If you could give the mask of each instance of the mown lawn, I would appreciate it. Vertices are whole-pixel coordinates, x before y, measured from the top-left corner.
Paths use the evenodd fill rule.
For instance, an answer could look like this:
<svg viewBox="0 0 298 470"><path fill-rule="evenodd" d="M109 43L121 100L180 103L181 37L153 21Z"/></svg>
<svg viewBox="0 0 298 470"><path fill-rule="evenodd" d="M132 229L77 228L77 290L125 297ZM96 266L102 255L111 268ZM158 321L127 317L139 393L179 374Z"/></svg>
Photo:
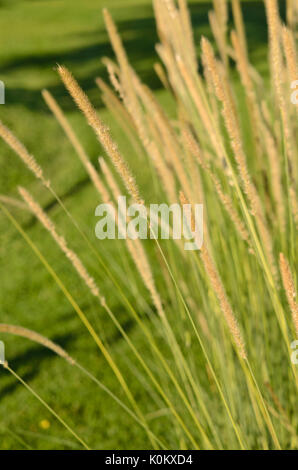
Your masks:
<svg viewBox="0 0 298 470"><path fill-rule="evenodd" d="M140 185L144 188L148 187L148 171L138 164L138 159L125 136L111 116L102 106L100 95L93 80L97 76L107 78L100 57L113 55L102 20L101 8L108 7L117 23L132 63L144 81L152 87L171 113L171 104L153 70L153 64L156 59L154 45L157 40L151 0L1 0L0 5L0 79L6 84L6 104L0 107L0 119L15 132L41 164L56 190L98 250L104 261L118 278L121 286L132 302L135 290L144 291L144 301L135 307L145 312L151 310L150 299L137 277L134 285L126 285L126 273L133 268L124 250L117 251L111 243L103 250L94 235L95 218L94 210L99 201L79 161L60 128L46 108L40 93L41 89L48 88L59 101L75 128L91 159L95 164L101 150L95 138L74 106L58 79L55 67L56 63L64 64L70 68L97 107L103 120L110 124L114 135L133 168ZM57 342L78 359L112 390L120 395L118 384L70 305L46 270L2 212L0 212L0 322L20 325L37 331ZM6 343L6 357L12 367L94 448L145 448L150 446L144 432L108 397L78 372L51 353L25 340L1 335L0 339ZM54 449L77 448L77 443L13 377L0 369L0 449ZM133 366L126 346L100 308L94 301L49 237L26 211L10 207L11 211L59 274L96 329L111 348L113 355L125 370L128 381L138 400L146 411L150 398L139 382L139 372ZM18 184L27 187L42 203L89 266L104 294L140 351L146 351L146 345L138 330L130 320L110 280L49 194L40 186L18 158L0 141L0 194L16 197ZM267 34L262 2L245 2L245 13L252 59L263 73L266 54L265 46ZM190 1L197 44L201 33L211 35L206 20L210 2ZM43 420L49 420L49 429L43 429Z"/></svg>

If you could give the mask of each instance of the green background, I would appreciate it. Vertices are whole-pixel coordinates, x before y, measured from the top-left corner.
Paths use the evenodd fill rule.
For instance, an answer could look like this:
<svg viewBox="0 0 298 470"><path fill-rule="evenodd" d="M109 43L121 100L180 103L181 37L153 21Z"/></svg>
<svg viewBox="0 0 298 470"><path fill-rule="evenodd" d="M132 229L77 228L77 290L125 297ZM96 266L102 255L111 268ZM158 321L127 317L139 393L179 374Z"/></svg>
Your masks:
<svg viewBox="0 0 298 470"><path fill-rule="evenodd" d="M145 82L153 89L171 114L171 103L153 70L153 65L157 58L154 47L157 40L151 0L1 0L0 5L0 78L6 85L6 104L0 107L0 119L10 127L36 158L71 212L80 223L114 273L120 273L121 283L132 301L135 290L142 291L145 301L137 308L150 309L150 299L137 277L134 285L125 285L125 273L133 268L124 250L116 251L112 245L103 251L94 236L94 210L99 200L71 146L44 103L40 93L43 88L48 88L63 107L81 140L90 158L95 164L101 151L95 138L62 86L54 69L57 63L66 65L74 74L99 110L101 117L111 126L112 132L132 166L141 186L146 186L147 177L125 136L109 113L103 108L99 92L94 81L95 77L107 78L101 60L103 56L114 57L104 26L101 11L103 7L108 7L117 24L132 64ZM55 341L77 358L110 388L121 396L117 382L58 287L5 216L0 211L0 321L19 325L36 330ZM6 343L6 357L10 365L95 449L127 448L145 448L150 446L144 432L108 397L78 372L48 351L25 340L1 334L0 338ZM0 448L68 449L78 447L76 442L8 372L0 369ZM139 371L133 366L125 344L104 314L78 279L51 239L25 210L9 208L34 240L59 274L99 333L111 347L114 356L123 367L131 387L144 410L149 409L147 392L139 384ZM96 278L99 286L140 351L146 351L146 345L141 335L128 318L106 275L75 233L49 193L42 189L20 160L4 143L0 141L0 193L16 197L18 184L29 188L61 228ZM267 33L263 3L256 1L243 2L251 59L262 73L266 75L266 47ZM197 46L201 33L211 37L207 19L210 2L189 1ZM44 418L50 422L50 429L42 429L41 422ZM161 436L167 430L159 429Z"/></svg>

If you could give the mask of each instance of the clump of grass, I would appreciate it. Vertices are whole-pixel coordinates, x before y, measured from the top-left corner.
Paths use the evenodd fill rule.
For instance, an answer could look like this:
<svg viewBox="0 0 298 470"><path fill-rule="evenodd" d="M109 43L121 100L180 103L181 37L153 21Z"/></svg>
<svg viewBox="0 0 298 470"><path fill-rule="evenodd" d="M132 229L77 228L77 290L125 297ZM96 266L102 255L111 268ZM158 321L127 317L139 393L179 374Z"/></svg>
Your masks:
<svg viewBox="0 0 298 470"><path fill-rule="evenodd" d="M127 272L119 266L115 275L103 262L97 250L104 249L104 241L96 248L65 207L35 159L1 122L0 135L58 201L82 241L82 247L91 251L113 284L114 294L121 297L126 314L143 335L146 348L139 349L100 291L97 282L42 208L25 189L20 189L21 196L67 257L81 279L99 302L98 315L106 314L114 324L140 369L140 388L146 383L151 413L147 414L130 389L128 373L95 331L87 317L57 274L5 205L8 199L1 197L0 206L51 274L93 338L116 376L129 404L118 403L131 415L146 434L149 446L156 448L239 449L288 449L297 447L298 419L293 406L297 392L297 370L292 362L290 345L297 334L296 267L297 238L294 233L297 220L297 111L291 101L291 82L297 78L296 29L297 16L293 1L287 2L287 25L282 24L276 0L265 0L269 31L268 59L271 73L270 91L250 61L240 0L232 0L233 28L229 37L228 1L215 2L209 16L215 44L203 36L197 49L185 0L153 0L160 42L156 47L161 62L154 67L176 111L175 116L169 116L156 97L133 70L111 15L104 9L104 17L117 62L104 58L112 86L97 77L96 81L107 106L116 116L142 165L150 168L150 190L143 189L136 162L130 161L127 149L121 149L72 74L63 66L58 66L58 72L66 88L98 138L100 148L109 158L101 157L96 169L56 101L46 90L43 96L74 148L102 201L114 204L122 191L147 210L147 204L158 196L161 202L187 204L204 203L204 244L201 251L185 252L180 241L163 242L156 236L146 243L138 240L113 241L126 261L126 249L133 264ZM20 328L18 334L43 344L67 359L68 355L51 342ZM0 331L13 332L11 327L0 325ZM160 416L153 423L148 416ZM116 221L121 232L121 220ZM160 412L166 406L166 416ZM143 282L134 288L138 279Z"/></svg>

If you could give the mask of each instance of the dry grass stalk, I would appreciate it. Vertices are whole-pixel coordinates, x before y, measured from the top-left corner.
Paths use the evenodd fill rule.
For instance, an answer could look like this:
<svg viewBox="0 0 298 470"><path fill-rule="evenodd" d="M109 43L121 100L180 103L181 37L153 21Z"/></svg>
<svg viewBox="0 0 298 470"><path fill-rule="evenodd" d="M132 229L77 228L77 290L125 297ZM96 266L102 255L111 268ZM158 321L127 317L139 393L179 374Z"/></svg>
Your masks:
<svg viewBox="0 0 298 470"><path fill-rule="evenodd" d="M247 357L245 346L239 326L227 297L222 281L214 263L205 245L204 244L200 251L200 255L207 275L210 281L210 283L218 299L219 303L232 337L238 350L240 355L245 360ZM180 193L180 202L182 206L189 203L189 202L182 190ZM195 223L193 215L190 214L192 230L194 231L194 225Z"/></svg>
<svg viewBox="0 0 298 470"><path fill-rule="evenodd" d="M105 23L111 42L119 63L121 69L126 71L129 66L127 55L122 43L121 39L118 33L117 28L108 10L104 7L103 14Z"/></svg>
<svg viewBox="0 0 298 470"><path fill-rule="evenodd" d="M92 127L100 142L111 159L116 169L123 180L128 191L137 203L143 203L137 186L135 180L121 154L116 143L113 141L109 130L99 118L96 112L85 93L82 90L72 75L65 67L59 66L58 71L63 82L79 108L83 113L87 119L88 123Z"/></svg>
<svg viewBox="0 0 298 470"><path fill-rule="evenodd" d="M106 62L108 63L106 64L109 76L110 81L113 86L115 90L119 95L119 96L123 101L125 98L123 89L116 75L115 66L114 68L110 62Z"/></svg>
<svg viewBox="0 0 298 470"><path fill-rule="evenodd" d="M138 154L141 155L143 151L135 137L136 131L145 150L151 159L159 175L162 179L170 201L175 199L175 182L171 171L162 157L158 148L154 141L155 140L159 141L162 147L162 142L161 137L152 112L148 112L145 117L148 123L149 132L147 128L140 124L140 120L133 121L133 116L130 115L116 97L102 80L97 79L97 84L104 93L103 99L108 107L113 113L117 110L115 114L117 119L121 118L121 125L126 129L126 133L130 139ZM142 86L136 76L134 77L140 88ZM154 133L153 140L149 131Z"/></svg>
<svg viewBox="0 0 298 470"><path fill-rule="evenodd" d="M213 6L220 26L224 33L226 33L228 20L228 7L227 0L213 0Z"/></svg>
<svg viewBox="0 0 298 470"><path fill-rule="evenodd" d="M189 67L193 70L196 63L192 63L193 55L190 54L189 46L187 41L188 37L184 29L184 25L182 21L182 17L173 0L162 0L158 2L160 6L163 10L163 18L167 25L167 34L171 45L173 49L184 57Z"/></svg>
<svg viewBox="0 0 298 470"><path fill-rule="evenodd" d="M60 107L56 101L53 97L47 90L43 90L42 94L47 104L60 124L69 139L87 172L96 189L99 193L104 201L109 200L109 195L106 191L102 183L96 170L95 169L77 137L69 123Z"/></svg>
<svg viewBox="0 0 298 470"><path fill-rule="evenodd" d="M113 195L115 202L122 194L113 174L111 170L108 166L104 159L99 157L99 163L102 171L106 179L108 185ZM133 240L133 245L135 245L139 250L141 257L141 259L145 260L146 254L142 245L139 239ZM159 223L162 227L164 222L163 222L161 218L159 218ZM167 224L166 227L171 232L171 228ZM148 259L146 263L144 260L144 266L148 263ZM149 272L149 270L145 268L145 272ZM122 214L123 219L125 214ZM179 242L179 239L174 241ZM148 289L153 291L155 289Z"/></svg>
<svg viewBox="0 0 298 470"><path fill-rule="evenodd" d="M157 311L161 318L165 318L165 315L160 296L157 290L154 280L152 271L145 251L139 239L133 240L127 239L126 242L131 255L134 262L144 283L150 294L154 305Z"/></svg>
<svg viewBox="0 0 298 470"><path fill-rule="evenodd" d="M284 288L290 308L292 315L293 322L295 329L298 338L298 304L296 299L297 295L295 287L293 278L289 264L283 253L280 253L280 260L279 258L280 265L280 269Z"/></svg>
<svg viewBox="0 0 298 470"><path fill-rule="evenodd" d="M191 21L190 13L188 8L187 5L187 1L185 0L178 0L178 4L180 12L181 21L184 33L185 33L185 40L186 40L190 55L194 64L195 66L197 62L197 59L194 41L193 32Z"/></svg>
<svg viewBox="0 0 298 470"><path fill-rule="evenodd" d="M255 187L251 181L247 167L246 158L243 150L241 138L239 130L239 124L234 113L235 105L231 103L230 96L224 85L224 81L219 69L218 64L215 58L213 48L207 39L203 37L202 40L202 51L204 56L204 60L207 65L211 77L212 77L214 89L218 99L222 104L222 112L227 130L230 137L231 143L245 191L249 199L253 215L260 211L260 203L257 196Z"/></svg>
<svg viewBox="0 0 298 470"><path fill-rule="evenodd" d="M240 0L232 0L232 11L237 33L241 46L242 53L247 59L247 49L246 36L245 29L242 12L240 2Z"/></svg>
<svg viewBox="0 0 298 470"><path fill-rule="evenodd" d="M163 21L163 9L164 7L163 2L159 2L158 0L153 0L152 5L153 3L153 7L156 24L158 36L160 37L161 41L166 41L167 35L166 33L167 23Z"/></svg>
<svg viewBox="0 0 298 470"><path fill-rule="evenodd" d="M170 157L171 158L167 161L173 165L176 175L179 180L181 185L187 193L189 190L189 182L180 156L181 150L180 146L169 120L161 108L156 99L150 90L139 82L136 77L135 83L137 91L148 111L149 116L151 116L163 140L164 148L168 150Z"/></svg>
<svg viewBox="0 0 298 470"><path fill-rule="evenodd" d="M29 153L22 143L18 140L8 128L0 121L0 135L3 139L8 145L18 155L28 168L38 179L42 181L43 185L49 188L51 183L44 177L42 169L33 156L29 154Z"/></svg>
<svg viewBox="0 0 298 470"><path fill-rule="evenodd" d="M86 162L86 168L91 179L94 185L94 186L100 195L104 203L109 203L110 201L110 197L109 193L106 189L100 178L100 177L97 171L90 161Z"/></svg>
<svg viewBox="0 0 298 470"><path fill-rule="evenodd" d="M25 204L21 201L15 198L3 195L0 195L0 202L2 202L5 204L11 205L23 210L28 210L28 208L26 204Z"/></svg>
<svg viewBox="0 0 298 470"><path fill-rule="evenodd" d="M122 196L120 189L110 169L105 161L103 157L99 157L99 164L106 181L107 185L101 182L102 190L102 198L104 202L112 205L115 211L115 221L118 227L118 230L122 237L122 238L126 238L123 224L121 224L118 217L118 213L117 208L115 202L117 202L118 198ZM123 211L123 207L120 205L121 216L122 220L125 220L125 215ZM113 201L111 201L107 188L107 186L111 190L112 196Z"/></svg>
<svg viewBox="0 0 298 470"><path fill-rule="evenodd" d="M156 16L158 33L162 43L162 48L159 44L159 54L162 51L163 60L165 64L167 60L171 60L170 56L174 53L178 54L182 56L191 74L196 74L197 66L197 61L193 41L192 34L190 30L190 20L187 19L188 15L187 8L183 1L179 1L179 10L172 0L154 0L153 4ZM172 68L170 80L179 78ZM171 68L167 67L170 72Z"/></svg>
<svg viewBox="0 0 298 470"><path fill-rule="evenodd" d="M296 29L298 21L298 6L296 0L286 0L287 4L286 12L287 24L288 24L290 29L294 32Z"/></svg>
<svg viewBox="0 0 298 470"><path fill-rule="evenodd" d="M205 64L204 56L201 57L202 61L204 78L205 85L206 87L206 91L208 95L214 123L216 129L220 129L220 112L217 99L213 89L212 82L212 78L211 78L209 70L206 63Z"/></svg>
<svg viewBox="0 0 298 470"><path fill-rule="evenodd" d="M166 157L169 155L167 161L174 165L177 174L184 188L188 188L188 183L187 178L179 156L180 149L175 134L171 128L171 124L153 95L148 88L143 85L133 70L130 70L131 76L129 86L130 88L133 82L133 87L141 99L144 105L147 109L147 113L143 113L144 119L148 121L149 129L154 132L154 136L153 141L158 135L158 139L163 147L163 152ZM126 99L125 103L133 119L141 141L146 151L152 160L159 174L163 179L167 193L173 201L174 190L170 191L170 184L173 178L167 164L162 160L161 153L157 147L152 144L152 139L144 123L143 119L137 117L137 114L130 104ZM165 179L170 176L168 181Z"/></svg>
<svg viewBox="0 0 298 470"><path fill-rule="evenodd" d="M98 174L96 170L90 161L86 153L77 137L69 123L60 107L56 101L53 97L47 90L43 90L42 94L47 104L62 127L74 148L79 157L96 189L101 196L104 202L108 202L110 199L109 194L102 183Z"/></svg>
<svg viewBox="0 0 298 470"><path fill-rule="evenodd" d="M42 95L47 105L54 115L64 131L83 164L85 165L89 159L74 131L57 102L52 95L48 90L43 90Z"/></svg>
<svg viewBox="0 0 298 470"><path fill-rule="evenodd" d="M120 112L123 118L123 121L121 120L122 123L127 125L130 129L135 131L136 127L132 118L129 113L120 100L108 85L98 76L95 81L97 85L102 93L103 98L106 99L106 102L110 110L112 111L114 106L116 108L115 116Z"/></svg>
<svg viewBox="0 0 298 470"><path fill-rule="evenodd" d="M273 277L277 280L277 269L273 253L273 245L272 240L263 211L263 207L255 186L251 179L247 166L245 153L244 153L238 120L234 113L235 108L231 100L230 93L226 90L224 81L214 55L213 48L207 39L202 37L202 48L206 63L208 67L213 80L214 89L219 100L222 104L222 112L225 123L230 139L234 155L242 181L244 189L250 203L251 211L256 218L257 223L260 236L264 243L264 248L266 252L267 258L270 265Z"/></svg>
<svg viewBox="0 0 298 470"><path fill-rule="evenodd" d="M171 91L171 87L168 80L167 76L161 64L157 62L154 65L154 69L160 81L166 90Z"/></svg>
<svg viewBox="0 0 298 470"><path fill-rule="evenodd" d="M257 217L257 223L261 241L262 241L263 245L264 251L267 257L273 278L276 282L277 284L278 282L278 273L277 266L274 255L272 237L267 224L259 217Z"/></svg>
<svg viewBox="0 0 298 470"><path fill-rule="evenodd" d="M130 141L137 155L140 156L143 154L143 150L140 144L140 142L136 134L136 126L131 116L120 100L108 85L104 83L104 81L99 78L96 78L96 83L102 93L102 99L105 105L109 110L114 117L116 121L118 121L124 130L126 135Z"/></svg>
<svg viewBox="0 0 298 470"><path fill-rule="evenodd" d="M156 50L167 71L170 85L176 98L178 102L187 99L187 95L184 89L183 85L183 81L180 73L177 67L176 59L173 49L166 43L156 45Z"/></svg>
<svg viewBox="0 0 298 470"><path fill-rule="evenodd" d="M268 158L270 166L271 178L271 187L275 205L275 209L278 215L279 225L282 232L284 232L286 228L286 215L285 210L284 197L282 185L282 178L280 160L279 153L274 138L269 130L266 125L262 125L263 138L265 144L265 148Z"/></svg>
<svg viewBox="0 0 298 470"><path fill-rule="evenodd" d="M25 338L37 343L51 350L58 355L68 361L71 365L75 365L75 360L69 356L67 352L58 345L47 338L31 330L18 326L0 323L0 333L6 333L11 334Z"/></svg>
<svg viewBox="0 0 298 470"><path fill-rule="evenodd" d="M184 128L188 126L183 117L181 115L179 124L180 132L180 142L182 146L184 157L185 164L190 184L190 192L191 194L190 199L198 203L204 203L205 201L204 190L200 171L197 159L194 155L190 150L183 137L184 133Z"/></svg>
<svg viewBox="0 0 298 470"><path fill-rule="evenodd" d="M288 429L291 429L292 427L288 416L278 397L269 382L266 382L265 385L268 390L275 405L278 410L283 417L287 424Z"/></svg>
<svg viewBox="0 0 298 470"><path fill-rule="evenodd" d="M202 329L202 330L208 341L212 341L212 337L207 320L203 313L199 312L198 315L198 320Z"/></svg>
<svg viewBox="0 0 298 470"><path fill-rule="evenodd" d="M233 205L232 201L228 195L224 193L221 183L217 177L212 171L208 162L205 161L203 157L199 147L195 139L191 133L186 127L183 131L183 136L185 140L186 144L192 153L196 158L201 167L205 170L210 177L214 185L220 199L224 207L231 219L234 224L236 230L242 239L248 243L252 252L252 248L250 238L244 223L243 223Z"/></svg>
<svg viewBox="0 0 298 470"><path fill-rule="evenodd" d="M262 117L264 122L262 125L262 132L265 152L268 157L271 173L272 189L273 197L275 201L275 207L279 217L280 225L282 231L284 230L286 223L285 217L286 219L284 196L282 185L282 164L278 147L281 138L280 129L280 125L272 126L272 119L266 102L263 100L261 104Z"/></svg>
<svg viewBox="0 0 298 470"><path fill-rule="evenodd" d="M126 237L125 238L126 244L133 261L146 287L151 295L155 307L159 315L164 318L165 316L161 300L154 281L153 275L147 256L140 239L132 240ZM113 174L103 158L99 158L99 162L108 184L116 201L121 196L121 192ZM121 230L121 226L119 226L119 221L117 220L119 230ZM122 217L125 217L122 212Z"/></svg>
<svg viewBox="0 0 298 470"><path fill-rule="evenodd" d="M190 74L185 64L180 56L176 56L176 61L180 72L193 99L197 110L200 117L206 129L209 138L217 155L219 156L222 155L222 146L218 139L217 134L214 127L214 122L211 118L206 108L206 104L203 99L198 90L197 84L195 82L193 78ZM204 60L204 57L201 58Z"/></svg>
<svg viewBox="0 0 298 470"><path fill-rule="evenodd" d="M226 60L227 62L226 46L223 34L223 30L218 22L218 18L215 12L216 11L210 11L208 14L209 23L218 48L221 59L224 64Z"/></svg>
<svg viewBox="0 0 298 470"><path fill-rule="evenodd" d="M212 31L216 40L217 45L219 50L222 61L225 67L225 71L227 71L228 64L228 60L226 39L227 31L228 13L227 4L226 0L213 0L214 12L209 12L209 20Z"/></svg>
<svg viewBox="0 0 298 470"><path fill-rule="evenodd" d="M288 74L290 82L296 81L298 77L297 66L297 60L295 46L295 40L293 34L294 33L285 26L283 26L282 31L283 46L287 64Z"/></svg>
<svg viewBox="0 0 298 470"><path fill-rule="evenodd" d="M148 116L142 108L142 112L138 106L138 110L133 104L129 98L125 98L124 102L134 126L134 128L137 132L140 141L145 149L146 151L151 139L150 133L148 130L146 124L147 124ZM125 87L133 88L134 92L134 97L137 101L139 106L139 99L136 87L141 85L140 81L133 69L130 69L130 78L129 83L125 83Z"/></svg>
<svg viewBox="0 0 298 470"><path fill-rule="evenodd" d="M117 201L118 198L122 196L121 190L120 189L115 179L113 174L103 157L99 157L99 164L103 174L104 175L108 185L110 188L114 198Z"/></svg>
<svg viewBox="0 0 298 470"><path fill-rule="evenodd" d="M122 196L122 194L113 174L104 159L102 158L103 157L99 158L99 164L104 175L106 179L108 185L111 191L115 201L117 201L120 196ZM133 244L138 245L140 245L140 252L144 251L143 247L140 241L140 240L137 239L133 241ZM160 217L159 219L159 223L162 227L164 223ZM165 229L169 229L169 230L171 234L171 229L172 228L167 225L166 225ZM175 241L178 245L181 249L180 245L179 240L175 240ZM145 255L146 257L145 251L143 255L141 252L141 256L144 260ZM116 221L118 224L118 228L122 229L120 225L119 227L119 222L117 219ZM122 218L124 219L124 214L122 214ZM151 143L154 144L154 142ZM121 206L120 209L121 211ZM130 246L129 249L131 248Z"/></svg>
<svg viewBox="0 0 298 470"><path fill-rule="evenodd" d="M151 124L155 124L154 125L160 137L159 142L162 143L162 136L164 133L165 126L169 131L174 139L175 141L175 137L172 132L171 126L164 112L155 97L151 92L149 88L142 84L139 78L136 74L133 74L133 84L138 95L145 109L144 111L145 119L146 124L151 117ZM138 124L138 130L140 138L145 148L151 141L151 137L148 131L143 131Z"/></svg>
<svg viewBox="0 0 298 470"><path fill-rule="evenodd" d="M240 40L238 34L234 31L232 31L231 36L232 45L233 45L235 53L235 58L242 83L245 89L246 94L246 98L250 119L251 128L252 128L255 146L256 151L259 157L262 157L262 153L261 146L262 138L261 134L262 122L261 114L256 93L254 87L253 81L250 74L249 67L249 63L247 57L243 52Z"/></svg>
<svg viewBox="0 0 298 470"><path fill-rule="evenodd" d="M183 191L181 190L179 193L179 197L180 203L182 207L185 206L189 205L190 203ZM188 220L189 218L190 220L190 227L193 233L194 231L195 233L195 220L193 216L193 212L191 207L188 215L187 213Z"/></svg>
<svg viewBox="0 0 298 470"><path fill-rule="evenodd" d="M240 355L243 359L247 359L247 352L246 354L245 344L237 321L234 315L233 311L226 294L223 284L219 275L216 268L206 247L204 246L201 251L200 255L204 265L205 270L209 278L211 286L212 286L220 304L220 306L225 318L232 337L238 350Z"/></svg>
<svg viewBox="0 0 298 470"><path fill-rule="evenodd" d="M80 277L82 279L93 295L101 300L100 293L98 288L93 278L90 276L82 262L79 258L68 246L66 240L62 236L57 233L54 223L51 221L47 215L39 205L33 198L26 189L20 187L19 191L22 197L27 204L30 209L33 213L39 220L45 228L50 233L52 237L63 252L70 261Z"/></svg>
<svg viewBox="0 0 298 470"><path fill-rule="evenodd" d="M282 79L281 78L281 72L284 68L280 42L281 30L279 13L277 0L265 0L266 10L268 22L272 62L272 69L276 96L282 120L285 146L290 165L290 170L291 174L295 179L296 171L295 153L294 151L295 147L291 127L289 114L284 95Z"/></svg>
<svg viewBox="0 0 298 470"><path fill-rule="evenodd" d="M119 84L121 96L134 121L137 122L138 126L141 130L142 134L145 134L143 119L141 108L134 89L132 85L132 70L130 65L124 48L116 27L108 10L104 8L103 12L105 24L109 35L110 40L118 61L120 69L119 74L120 82Z"/></svg>
<svg viewBox="0 0 298 470"><path fill-rule="evenodd" d="M176 184L175 179L172 172L167 163L162 157L156 143L152 140L147 147L147 151L152 160L158 174L163 184L164 189L168 198L169 202L174 203L177 199L176 192L175 187L176 189Z"/></svg>
<svg viewBox="0 0 298 470"><path fill-rule="evenodd" d="M290 197L291 207L296 228L298 231L298 209L297 194L295 190L292 185L291 185L289 189L289 193Z"/></svg>

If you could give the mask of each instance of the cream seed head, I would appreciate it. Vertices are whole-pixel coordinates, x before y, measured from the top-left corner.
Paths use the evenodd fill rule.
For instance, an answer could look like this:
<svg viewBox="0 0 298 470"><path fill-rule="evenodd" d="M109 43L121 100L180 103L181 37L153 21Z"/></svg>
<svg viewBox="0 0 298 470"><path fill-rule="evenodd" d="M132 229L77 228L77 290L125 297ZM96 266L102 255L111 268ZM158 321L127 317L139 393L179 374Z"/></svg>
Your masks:
<svg viewBox="0 0 298 470"><path fill-rule="evenodd" d="M75 365L75 360L63 349L58 345L47 338L34 331L19 326L1 323L0 324L0 333L6 333L11 334L22 337L28 339L45 347L51 350L58 355L68 361L71 365Z"/></svg>
<svg viewBox="0 0 298 470"><path fill-rule="evenodd" d="M40 166L36 161L34 157L28 151L25 147L9 129L0 121L0 136L7 144L21 159L25 164L30 171L35 175L35 177L42 181L43 185L50 188L50 182L45 179L42 168Z"/></svg>
<svg viewBox="0 0 298 470"><path fill-rule="evenodd" d="M100 298L100 293L98 288L93 278L89 274L82 262L79 258L74 251L69 248L66 241L62 236L57 233L56 228L54 224L47 215L44 211L25 188L19 187L19 192L22 197L35 216L36 216L52 237L68 259L69 259L78 274L84 282L94 296Z"/></svg>

